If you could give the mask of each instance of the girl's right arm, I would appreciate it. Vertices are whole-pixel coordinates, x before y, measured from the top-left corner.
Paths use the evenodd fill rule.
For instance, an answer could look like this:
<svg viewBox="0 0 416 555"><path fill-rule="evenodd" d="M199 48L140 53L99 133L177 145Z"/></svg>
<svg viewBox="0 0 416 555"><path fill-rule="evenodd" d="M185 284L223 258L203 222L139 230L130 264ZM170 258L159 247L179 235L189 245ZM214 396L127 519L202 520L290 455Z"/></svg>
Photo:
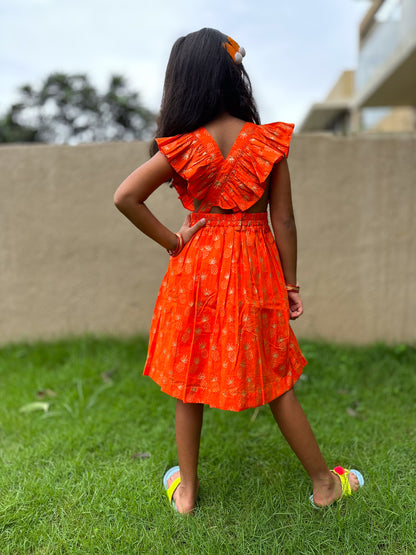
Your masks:
<svg viewBox="0 0 416 555"><path fill-rule="evenodd" d="M137 228L166 249L173 250L178 246L178 237L157 219L145 204L145 200L160 186L173 176L173 171L164 155L159 152L138 168L127 177L118 188L114 196L114 202L117 207ZM192 226L189 225L190 218L188 214L180 230L185 245L204 224L206 222L202 219Z"/></svg>
<svg viewBox="0 0 416 555"><path fill-rule="evenodd" d="M270 215L272 226L286 284L297 285L297 234L292 202L290 176L287 159L285 158L274 166L271 174L270 193ZM290 319L297 319L303 312L302 302L298 293L289 290L288 294L290 313Z"/></svg>

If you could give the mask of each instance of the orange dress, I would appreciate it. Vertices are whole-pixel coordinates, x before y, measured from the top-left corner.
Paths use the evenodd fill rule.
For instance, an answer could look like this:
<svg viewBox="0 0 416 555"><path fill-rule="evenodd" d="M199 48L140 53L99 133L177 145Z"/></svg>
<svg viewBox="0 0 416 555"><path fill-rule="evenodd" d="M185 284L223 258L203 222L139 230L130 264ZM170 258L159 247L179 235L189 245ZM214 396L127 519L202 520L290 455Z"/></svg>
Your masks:
<svg viewBox="0 0 416 555"><path fill-rule="evenodd" d="M175 172L173 183L185 208L191 210L191 226L204 216L207 222L184 247L179 256L171 257L158 294L151 325L148 352L144 370L166 393L185 402L206 404L221 409L239 411L268 403L293 387L306 363L289 323L288 299L276 243L268 223L267 212L253 213L244 212L263 195L272 167L288 154L293 125L279 122L265 125L245 124L225 160L211 135L203 128L190 133L157 139L159 149L166 157ZM212 205L227 209L232 213L208 213ZM192 197L202 201L198 211L194 211Z"/></svg>

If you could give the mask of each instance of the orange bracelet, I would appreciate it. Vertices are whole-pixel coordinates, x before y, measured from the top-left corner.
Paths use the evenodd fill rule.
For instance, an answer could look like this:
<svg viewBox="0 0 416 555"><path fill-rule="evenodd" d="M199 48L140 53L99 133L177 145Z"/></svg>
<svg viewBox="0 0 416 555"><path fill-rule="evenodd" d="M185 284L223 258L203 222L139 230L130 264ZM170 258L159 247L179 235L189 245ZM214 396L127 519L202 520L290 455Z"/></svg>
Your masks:
<svg viewBox="0 0 416 555"><path fill-rule="evenodd" d="M286 284L285 286L287 291L296 292L298 293L300 289L300 286L298 284L294 285L290 284Z"/></svg>
<svg viewBox="0 0 416 555"><path fill-rule="evenodd" d="M177 247L173 250L167 250L168 254L171 256L176 256L180 253L184 246L184 241L182 235L178 232L174 234L178 237L178 243Z"/></svg>

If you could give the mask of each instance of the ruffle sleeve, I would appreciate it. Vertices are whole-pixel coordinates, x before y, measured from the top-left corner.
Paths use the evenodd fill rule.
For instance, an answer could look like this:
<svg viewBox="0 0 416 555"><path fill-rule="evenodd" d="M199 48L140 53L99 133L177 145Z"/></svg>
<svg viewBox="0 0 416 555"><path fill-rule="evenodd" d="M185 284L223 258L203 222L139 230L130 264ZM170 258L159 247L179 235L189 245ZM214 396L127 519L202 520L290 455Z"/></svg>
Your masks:
<svg viewBox="0 0 416 555"><path fill-rule="evenodd" d="M203 145L192 132L171 137L156 138L159 150L164 155L175 172L172 183L175 188L184 207L189 210L194 211L193 198L201 199L205 196L213 179L214 179L216 174L214 162L215 158L215 151L208 145ZM196 184L192 188L192 183Z"/></svg>
<svg viewBox="0 0 416 555"><path fill-rule="evenodd" d="M243 156L240 167L245 172L256 178L261 185L267 180L274 165L279 162L285 157L288 157L291 138L293 133L294 124L289 123L278 122L257 126L249 141L250 146L247 156Z"/></svg>
<svg viewBox="0 0 416 555"><path fill-rule="evenodd" d="M241 146L235 150L233 157L233 165L228 169L226 182L216 190L212 190L203 201L204 209L210 205L216 205L224 209L228 209L244 211L248 209L258 201L262 196L266 187L267 180L275 164L279 163L283 158L288 156L290 143L294 127L291 123L276 122L271 124L257 125L253 124L240 136Z"/></svg>

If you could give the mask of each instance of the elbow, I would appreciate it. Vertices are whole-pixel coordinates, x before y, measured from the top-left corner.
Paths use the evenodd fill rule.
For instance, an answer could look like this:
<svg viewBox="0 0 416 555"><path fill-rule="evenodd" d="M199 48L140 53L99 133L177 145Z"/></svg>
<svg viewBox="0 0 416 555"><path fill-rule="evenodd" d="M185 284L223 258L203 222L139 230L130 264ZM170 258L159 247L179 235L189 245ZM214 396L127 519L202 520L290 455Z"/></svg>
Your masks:
<svg viewBox="0 0 416 555"><path fill-rule="evenodd" d="M114 195L113 200L115 206L120 210L123 204L123 195L117 190Z"/></svg>
<svg viewBox="0 0 416 555"><path fill-rule="evenodd" d="M279 225L288 231L292 231L296 230L296 225L295 220L293 216L290 216L290 217L282 219Z"/></svg>
<svg viewBox="0 0 416 555"><path fill-rule="evenodd" d="M129 193L123 191L119 188L115 193L113 197L113 201L118 210L124 214L144 204L143 202L139 200L133 195Z"/></svg>
<svg viewBox="0 0 416 555"><path fill-rule="evenodd" d="M274 227L284 230L288 232L296 230L296 226L295 219L293 214L288 215L274 218L273 218L272 222Z"/></svg>
<svg viewBox="0 0 416 555"><path fill-rule="evenodd" d="M120 187L115 193L113 199L113 201L115 205L119 210L123 212L123 211L127 206L133 202L133 200L130 195L125 192L123 192Z"/></svg>

